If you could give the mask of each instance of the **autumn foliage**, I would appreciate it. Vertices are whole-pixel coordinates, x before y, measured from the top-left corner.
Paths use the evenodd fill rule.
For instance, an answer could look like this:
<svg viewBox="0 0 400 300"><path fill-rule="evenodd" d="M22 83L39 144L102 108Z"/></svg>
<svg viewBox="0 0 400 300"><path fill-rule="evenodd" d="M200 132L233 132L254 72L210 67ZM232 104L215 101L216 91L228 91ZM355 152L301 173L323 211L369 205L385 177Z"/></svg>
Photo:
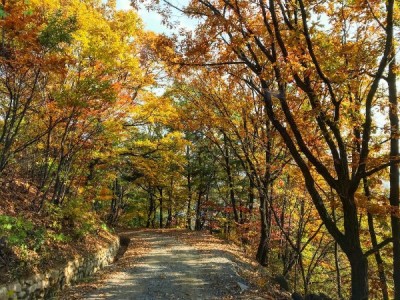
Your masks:
<svg viewBox="0 0 400 300"><path fill-rule="evenodd" d="M181 7L167 1L134 1L134 6L147 5L163 16L165 25L176 29L175 12L193 24L192 28L180 28L167 36L146 31L135 9L117 10L115 1L79 0L14 1L4 0L0 6L0 179L4 195L14 181L35 190L30 209L36 215L65 215L63 226L95 228L101 224L141 227L185 227L192 230L208 230L238 243L274 277L289 283L289 291L303 294L324 293L336 299L400 298L400 252L398 70L399 3L395 1L275 1L192 0ZM5 218L4 225L17 221Z"/></svg>

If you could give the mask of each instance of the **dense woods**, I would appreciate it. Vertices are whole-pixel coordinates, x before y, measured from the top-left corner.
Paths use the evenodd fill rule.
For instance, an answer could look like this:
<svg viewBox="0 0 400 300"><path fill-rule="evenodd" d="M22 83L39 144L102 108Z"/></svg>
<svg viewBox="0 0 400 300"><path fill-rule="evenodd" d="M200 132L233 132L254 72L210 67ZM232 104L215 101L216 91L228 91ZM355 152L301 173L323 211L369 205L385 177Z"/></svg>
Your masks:
<svg viewBox="0 0 400 300"><path fill-rule="evenodd" d="M400 253L398 67L400 4L397 0L380 1L364 0L346 1L264 0L253 1L193 0L183 6L165 1L133 3L133 8L144 4L162 14L165 25L175 28L173 16L179 15L194 23L195 29L182 28L171 34L159 35L145 30L137 10L117 10L115 1L83 0L3 0L0 6L1 41L0 52L0 269L9 271L8 257L13 254L15 262L35 263L28 257L46 252L49 244L63 245L117 226L160 228L178 227L193 230L207 230L237 243L285 287L304 295L323 292L333 299L400 299ZM25 191L29 197L23 214L17 209L23 205L13 191Z"/></svg>

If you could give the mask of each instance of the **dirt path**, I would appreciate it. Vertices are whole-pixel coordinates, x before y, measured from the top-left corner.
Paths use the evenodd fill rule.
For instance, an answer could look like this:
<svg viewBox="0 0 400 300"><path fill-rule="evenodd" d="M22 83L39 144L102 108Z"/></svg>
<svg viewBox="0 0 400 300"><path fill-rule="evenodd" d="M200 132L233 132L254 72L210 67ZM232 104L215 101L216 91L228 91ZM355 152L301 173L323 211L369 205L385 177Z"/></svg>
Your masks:
<svg viewBox="0 0 400 300"><path fill-rule="evenodd" d="M137 231L124 233L132 239L130 245L119 266L104 271L106 276L101 276L98 283L92 282L91 287L86 293L84 288L79 292L79 285L75 294L67 293L63 299L138 299L143 300L166 299L249 299L245 295L248 283L237 273L238 264L228 255L222 255L221 250L200 251L173 235L166 233L151 231ZM132 253L132 249L137 249L139 245L142 250L141 253Z"/></svg>

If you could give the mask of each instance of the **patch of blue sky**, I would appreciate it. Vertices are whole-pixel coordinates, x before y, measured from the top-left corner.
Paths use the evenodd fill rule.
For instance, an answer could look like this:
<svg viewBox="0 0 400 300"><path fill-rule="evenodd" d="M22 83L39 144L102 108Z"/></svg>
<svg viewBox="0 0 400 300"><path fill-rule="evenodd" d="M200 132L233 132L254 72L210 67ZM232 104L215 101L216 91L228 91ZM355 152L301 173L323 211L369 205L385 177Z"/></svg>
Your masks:
<svg viewBox="0 0 400 300"><path fill-rule="evenodd" d="M139 4L138 13L142 20L144 24L146 29L154 32L169 35L175 34L179 32L179 29L193 30L197 23L195 20L187 18L187 17L177 10L171 7L171 17L172 23L177 26L173 28L168 28L163 22L163 16L162 16L154 10L149 10L145 8L143 4ZM117 0L117 9L125 10L132 9L130 0ZM177 0L169 2L175 6L180 8L186 5L188 1Z"/></svg>

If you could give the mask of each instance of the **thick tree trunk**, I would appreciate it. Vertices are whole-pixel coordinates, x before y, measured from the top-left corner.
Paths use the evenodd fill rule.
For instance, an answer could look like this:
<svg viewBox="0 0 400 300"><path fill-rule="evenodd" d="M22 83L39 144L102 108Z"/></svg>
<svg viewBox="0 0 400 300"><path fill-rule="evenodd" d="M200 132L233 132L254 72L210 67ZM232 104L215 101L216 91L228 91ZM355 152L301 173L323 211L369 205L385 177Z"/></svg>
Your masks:
<svg viewBox="0 0 400 300"><path fill-rule="evenodd" d="M172 224L172 218L173 220L172 213L172 206L171 204L168 208L168 214L166 224L166 228L171 228Z"/></svg>
<svg viewBox="0 0 400 300"><path fill-rule="evenodd" d="M347 195L347 197L341 197L341 201L343 205L343 221L345 234L342 238L338 238L337 241L348 258L351 268L351 282L352 300L361 300L368 299L369 290L368 287L368 262L367 258L364 254L361 246L359 217L357 207L354 200L354 194L350 193L348 187L352 185L344 180L341 186L342 186L341 195Z"/></svg>
<svg viewBox="0 0 400 300"><path fill-rule="evenodd" d="M351 266L351 300L364 300L368 299L368 262L366 258L361 251L355 251L350 257L348 256L349 261Z"/></svg>

